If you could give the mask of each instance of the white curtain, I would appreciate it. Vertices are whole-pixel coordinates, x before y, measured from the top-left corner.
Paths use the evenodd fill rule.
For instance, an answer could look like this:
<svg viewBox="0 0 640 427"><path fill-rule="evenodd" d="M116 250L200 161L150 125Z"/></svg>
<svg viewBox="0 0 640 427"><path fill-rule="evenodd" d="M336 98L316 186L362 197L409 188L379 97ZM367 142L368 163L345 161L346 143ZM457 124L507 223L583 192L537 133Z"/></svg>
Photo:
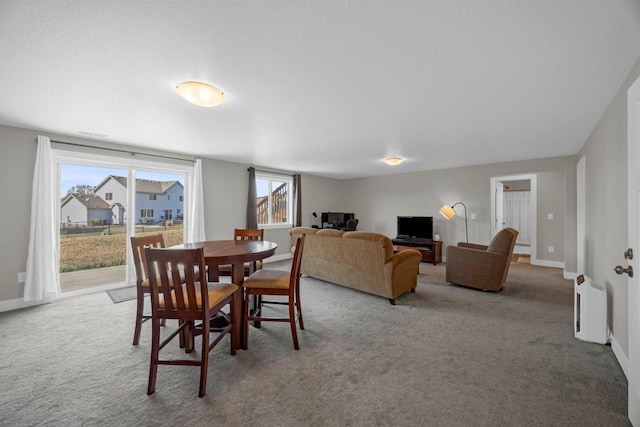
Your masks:
<svg viewBox="0 0 640 427"><path fill-rule="evenodd" d="M56 177L54 161L49 138L42 136L38 136L37 150L32 189L30 232L26 273L26 280L24 288L24 301L50 302L60 295L60 281L57 269L59 255L57 241L58 228L56 222L56 213L59 206L55 192L56 188Z"/></svg>
<svg viewBox="0 0 640 427"><path fill-rule="evenodd" d="M516 245L525 246L531 246L530 219L530 191L512 191L504 193L504 216L506 225L518 230L519 234L516 241Z"/></svg>
<svg viewBox="0 0 640 427"><path fill-rule="evenodd" d="M187 243L203 241L206 239L204 219L203 192L202 167L202 163L199 158L195 163L191 183L189 187L189 196L188 201L189 205L188 214L188 224Z"/></svg>

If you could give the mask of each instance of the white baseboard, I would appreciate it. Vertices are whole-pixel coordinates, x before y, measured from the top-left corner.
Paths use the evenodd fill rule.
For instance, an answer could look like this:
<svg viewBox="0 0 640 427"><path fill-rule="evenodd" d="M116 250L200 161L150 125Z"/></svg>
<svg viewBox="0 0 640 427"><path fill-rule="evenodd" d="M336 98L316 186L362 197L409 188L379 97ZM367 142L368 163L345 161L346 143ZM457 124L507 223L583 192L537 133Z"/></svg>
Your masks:
<svg viewBox="0 0 640 427"><path fill-rule="evenodd" d="M531 264L533 265L547 267L557 268L564 269L565 265L565 263L564 262L556 261L551 261L536 259L531 259Z"/></svg>
<svg viewBox="0 0 640 427"><path fill-rule="evenodd" d="M573 280L572 281L576 279L578 275L578 273L574 272L570 272L566 270L563 270L563 275L564 279L571 280Z"/></svg>
<svg viewBox="0 0 640 427"><path fill-rule="evenodd" d="M623 372L628 379L627 367L628 365L628 359L620 347L615 338L612 334L610 342L612 350Z"/></svg>
<svg viewBox="0 0 640 427"><path fill-rule="evenodd" d="M10 311L24 308L33 306L40 305L52 302L53 300L26 301L22 297L17 299L10 300L0 301L0 312Z"/></svg>

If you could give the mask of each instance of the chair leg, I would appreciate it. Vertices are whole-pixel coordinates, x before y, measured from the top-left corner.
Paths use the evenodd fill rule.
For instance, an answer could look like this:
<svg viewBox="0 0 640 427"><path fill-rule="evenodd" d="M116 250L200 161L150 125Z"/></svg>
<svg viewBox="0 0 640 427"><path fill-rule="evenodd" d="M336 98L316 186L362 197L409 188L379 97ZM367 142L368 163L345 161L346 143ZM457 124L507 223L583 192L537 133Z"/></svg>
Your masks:
<svg viewBox="0 0 640 427"><path fill-rule="evenodd" d="M261 316L262 312L262 295L255 295L254 298L254 315L257 316ZM255 328L261 328L261 322L259 321L254 321L253 324Z"/></svg>
<svg viewBox="0 0 640 427"><path fill-rule="evenodd" d="M144 298L144 294L141 288L137 285L137 295L136 314L134 332L133 345L138 345L141 333L141 327L143 318Z"/></svg>
<svg viewBox="0 0 640 427"><path fill-rule="evenodd" d="M155 318L151 318L152 328L152 337L149 375L148 386L147 394L150 395L154 393L155 389L157 375L159 354L160 338L160 321Z"/></svg>
<svg viewBox="0 0 640 427"><path fill-rule="evenodd" d="M203 330L202 337L202 342L200 366L200 372L199 397L205 396L206 392L206 388L208 369L209 347L210 329L209 322L205 321L202 326ZM193 337L192 333L189 334Z"/></svg>
<svg viewBox="0 0 640 427"><path fill-rule="evenodd" d="M238 290L233 294L231 302L229 306L229 317L231 324L230 339L231 345L230 354L235 355L239 346L239 342L238 340L240 327L238 326L242 323L239 320L242 309L240 295L241 297L241 290Z"/></svg>
<svg viewBox="0 0 640 427"><path fill-rule="evenodd" d="M296 296L295 294L296 302L297 312L299 324L301 330L304 330L304 326L301 307L301 302L299 286L297 287L296 288Z"/></svg>
<svg viewBox="0 0 640 427"><path fill-rule="evenodd" d="M299 346L296 328L295 307L294 301L289 300L289 305L288 303L289 311L289 322L291 326L292 338L293 338L294 348L295 350L299 350Z"/></svg>
<svg viewBox="0 0 640 427"><path fill-rule="evenodd" d="M248 325L249 321L248 319L250 315L250 306L249 301L250 297L249 292L247 292L244 299L244 302L241 317L242 315L242 342L241 344L243 349L246 350L248 349Z"/></svg>

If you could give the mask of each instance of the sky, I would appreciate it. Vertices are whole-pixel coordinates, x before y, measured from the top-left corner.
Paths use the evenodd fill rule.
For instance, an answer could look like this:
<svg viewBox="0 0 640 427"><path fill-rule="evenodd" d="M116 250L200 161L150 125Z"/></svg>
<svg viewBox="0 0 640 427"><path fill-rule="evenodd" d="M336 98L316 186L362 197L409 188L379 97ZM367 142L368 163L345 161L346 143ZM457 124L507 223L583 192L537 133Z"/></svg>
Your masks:
<svg viewBox="0 0 640 427"><path fill-rule="evenodd" d="M128 174L127 169L121 169L100 167L62 163L61 169L60 197L64 197L70 188L79 185L97 185L109 175L124 176L125 178ZM160 181L171 181L175 180L180 181L184 186L184 175L172 173L164 173L136 170L136 178Z"/></svg>

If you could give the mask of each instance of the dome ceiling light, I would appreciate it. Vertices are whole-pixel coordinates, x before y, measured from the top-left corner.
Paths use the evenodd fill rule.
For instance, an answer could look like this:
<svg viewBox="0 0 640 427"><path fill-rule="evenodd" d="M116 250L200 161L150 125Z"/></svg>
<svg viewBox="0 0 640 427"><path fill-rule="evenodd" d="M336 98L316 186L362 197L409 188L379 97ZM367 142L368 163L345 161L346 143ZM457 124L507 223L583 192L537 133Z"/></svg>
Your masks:
<svg viewBox="0 0 640 427"><path fill-rule="evenodd" d="M382 160L388 165L395 166L401 164L404 160L404 158L402 157L388 157Z"/></svg>
<svg viewBox="0 0 640 427"><path fill-rule="evenodd" d="M219 105L226 101L226 97L223 91L209 84L196 81L187 81L181 83L176 86L177 93L186 100L196 105L203 107L211 107Z"/></svg>

